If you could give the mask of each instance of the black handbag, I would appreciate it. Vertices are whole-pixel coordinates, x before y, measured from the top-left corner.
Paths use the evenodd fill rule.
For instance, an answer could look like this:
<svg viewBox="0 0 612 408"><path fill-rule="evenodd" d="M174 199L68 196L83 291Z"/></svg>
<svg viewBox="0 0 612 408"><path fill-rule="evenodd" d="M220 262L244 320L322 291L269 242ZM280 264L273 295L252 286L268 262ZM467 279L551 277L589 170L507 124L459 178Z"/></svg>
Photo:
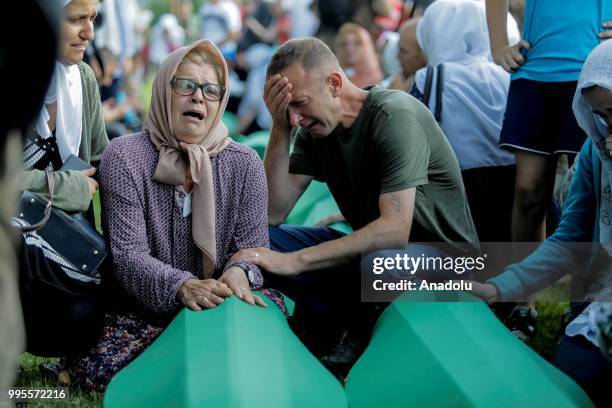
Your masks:
<svg viewBox="0 0 612 408"><path fill-rule="evenodd" d="M86 285L99 285L101 281L100 270L108 252L105 240L81 214L70 214L60 209L52 207L53 195L53 179L51 171L47 171L47 178L49 186L50 199L47 201L37 194L26 191L22 193L17 216L14 222L23 233L27 245L35 245L41 247L46 257L61 265L68 277Z"/></svg>
<svg viewBox="0 0 612 408"><path fill-rule="evenodd" d="M104 314L102 298L103 289L101 277L108 251L105 241L82 215L69 213L53 207L53 182L52 171L46 170L50 197L48 201L36 194L28 192L22 194L18 212L12 223L22 232L22 246L20 272L20 289L27 339L27 352L43 356L79 356L86 352L94 345L102 330Z"/></svg>

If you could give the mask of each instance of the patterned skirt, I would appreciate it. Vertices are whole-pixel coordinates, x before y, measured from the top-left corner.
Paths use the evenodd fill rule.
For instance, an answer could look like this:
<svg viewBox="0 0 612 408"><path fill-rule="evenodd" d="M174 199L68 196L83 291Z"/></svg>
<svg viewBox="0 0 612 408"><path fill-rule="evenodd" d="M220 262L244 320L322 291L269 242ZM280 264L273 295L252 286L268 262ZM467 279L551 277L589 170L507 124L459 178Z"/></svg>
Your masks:
<svg viewBox="0 0 612 408"><path fill-rule="evenodd" d="M66 368L70 374L71 380L85 391L104 391L106 387L114 375L136 358L151 344L155 341L165 328L163 324L154 324L135 313L121 315L115 314L106 314L103 333L96 346L83 358L66 361ZM283 299L279 292L272 289L262 289L258 291L274 302L285 315L287 313Z"/></svg>

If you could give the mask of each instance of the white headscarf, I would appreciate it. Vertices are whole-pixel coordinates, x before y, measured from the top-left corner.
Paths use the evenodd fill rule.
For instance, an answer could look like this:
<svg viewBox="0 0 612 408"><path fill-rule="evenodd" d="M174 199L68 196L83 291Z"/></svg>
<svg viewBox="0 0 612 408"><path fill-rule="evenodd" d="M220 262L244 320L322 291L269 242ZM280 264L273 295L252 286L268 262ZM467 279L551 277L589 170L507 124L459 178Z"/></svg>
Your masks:
<svg viewBox="0 0 612 408"><path fill-rule="evenodd" d="M596 115L592 113L591 108L582 94L582 90L594 86L599 86L612 92L612 39L603 42L593 49L583 66L573 101L573 110L578 124L592 140L602 163L601 186L602 195L606 188L612 188L612 158L609 152L605 147L605 139L609 132L607 126L601 123ZM612 227L602 222L600 216L600 243L612 243ZM599 210L612 214L612 203L603 199ZM612 255L612 247L605 246L608 253Z"/></svg>
<svg viewBox="0 0 612 408"><path fill-rule="evenodd" d="M505 110L510 77L502 68L494 64L491 59L484 2L469 0L437 0L427 9L417 27L417 40L427 59L429 66L444 64L443 106L440 124L457 156L461 169L508 165L514 162L514 156L499 148L498 143ZM423 91L426 77L426 68L416 72L416 84L418 89ZM436 79L433 84L429 107L434 112L437 103L435 96Z"/></svg>
<svg viewBox="0 0 612 408"><path fill-rule="evenodd" d="M386 45L382 54L382 64L385 76L387 77L395 75L400 72L401 68L398 58L397 59L399 44L399 38L400 36L398 32L386 31L382 33L377 41L377 47L382 47L386 42Z"/></svg>
<svg viewBox="0 0 612 408"><path fill-rule="evenodd" d="M78 155L81 140L82 122L82 110L83 106L81 76L77 65L65 65L59 61L56 61L54 73L45 97L45 101L36 123L36 133L44 138L50 137L52 133L47 124L50 117L45 105L57 102L55 132L61 158L64 162L71 154ZM62 0L62 7L66 7L72 0Z"/></svg>

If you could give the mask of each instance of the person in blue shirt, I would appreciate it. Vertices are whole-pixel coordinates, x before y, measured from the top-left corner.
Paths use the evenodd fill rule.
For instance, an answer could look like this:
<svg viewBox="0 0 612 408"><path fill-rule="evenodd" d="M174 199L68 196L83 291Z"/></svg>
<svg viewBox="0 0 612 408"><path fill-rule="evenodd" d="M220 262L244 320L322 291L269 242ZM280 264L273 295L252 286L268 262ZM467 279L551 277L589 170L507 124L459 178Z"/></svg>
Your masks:
<svg viewBox="0 0 612 408"><path fill-rule="evenodd" d="M517 300L548 286L566 274L572 274L572 287L580 290L581 300L595 300L587 305L566 328L553 363L580 384L597 406L609 401L608 385L612 383L612 364L597 347L609 348L609 330L598 332L595 318L603 302L612 301L612 258L612 147L612 41L606 41L596 47L585 62L573 101L573 109L577 122L589 137L583 146L577 160L575 173L569 192L561 221L556 231L532 254L521 262L509 266L501 274L490 279L484 284L474 282L472 292L488 302ZM577 262L586 266L587 273L578 273ZM583 243L597 243L587 246ZM571 250L580 247L579 251Z"/></svg>
<svg viewBox="0 0 612 408"><path fill-rule="evenodd" d="M589 53L602 38L609 38L612 33L607 31L612 19L612 2L605 0L568 1L561 4L556 0L527 0L525 7L523 38L518 44L509 44L505 27L509 0L486 0L488 24L493 60L512 75L503 128L500 137L500 146L515 153L517 170L512 223L512 241L541 242L545 236L545 216L550 204L556 171L557 158L561 154L567 154L571 163L578 152L586 137L577 124L571 112L571 103L582 65Z"/></svg>

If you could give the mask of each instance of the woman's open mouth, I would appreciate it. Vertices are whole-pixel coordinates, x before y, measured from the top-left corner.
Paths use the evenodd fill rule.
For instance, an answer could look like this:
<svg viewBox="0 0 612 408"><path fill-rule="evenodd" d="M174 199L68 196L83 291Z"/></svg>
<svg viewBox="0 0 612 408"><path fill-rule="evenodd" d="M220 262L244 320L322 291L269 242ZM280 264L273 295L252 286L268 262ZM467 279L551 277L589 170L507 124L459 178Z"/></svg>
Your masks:
<svg viewBox="0 0 612 408"><path fill-rule="evenodd" d="M199 120L203 120L204 119L204 115L202 112L196 111L187 111L183 113L183 116L191 117Z"/></svg>

